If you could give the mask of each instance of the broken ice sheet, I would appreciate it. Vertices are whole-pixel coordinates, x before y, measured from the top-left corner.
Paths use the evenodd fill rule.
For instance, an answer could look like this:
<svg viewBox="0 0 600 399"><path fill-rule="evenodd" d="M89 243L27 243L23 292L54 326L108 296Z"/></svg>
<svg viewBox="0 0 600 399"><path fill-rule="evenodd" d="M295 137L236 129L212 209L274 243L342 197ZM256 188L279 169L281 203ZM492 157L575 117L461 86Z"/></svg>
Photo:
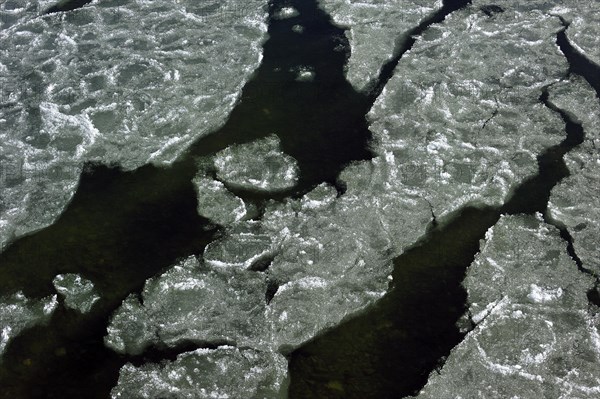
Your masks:
<svg viewBox="0 0 600 399"><path fill-rule="evenodd" d="M113 315L107 330L107 335L104 339L105 345L118 353L135 355L140 354L150 345L157 343L157 327L147 310L136 296L132 294L125 299L119 308Z"/></svg>
<svg viewBox="0 0 600 399"><path fill-rule="evenodd" d="M518 185L538 172L537 157L544 149L561 142L564 137L564 123L558 115L539 102L543 86L560 80L568 71L567 61L555 44L556 34L562 27L558 19L536 11L520 12L507 10L490 19L476 7L467 7L448 16L444 22L431 26L400 61L391 79L369 113L370 129L374 135L374 148L392 176L388 181L391 190L413 194L429 201L436 216L443 217L467 204L500 206L505 203Z"/></svg>
<svg viewBox="0 0 600 399"><path fill-rule="evenodd" d="M65 298L64 302L67 307L72 309L77 310L81 313L86 313L90 311L95 302L99 300L100 298L95 289L93 282L84 278L77 274L59 274L53 279L53 284L57 292Z"/></svg>
<svg viewBox="0 0 600 399"><path fill-rule="evenodd" d="M176 360L159 364L146 364L139 367L127 364L121 369L117 386L112 391L110 396L114 399L121 398L125 399L182 398L194 399L205 398L274 398L283 397L287 389L287 362L283 356L275 353L257 351L250 349L239 349L228 346L222 346L214 350L200 349L178 355Z"/></svg>
<svg viewBox="0 0 600 399"><path fill-rule="evenodd" d="M0 206L0 247L21 236L51 224L65 208L75 192L83 163L87 161L121 165L127 171L148 163L169 164L197 138L217 130L225 121L235 105L243 87L261 61L263 42L266 38L267 2L263 0L242 1L226 0L211 5L191 0L174 1L166 0L148 1L135 0L126 2L95 2L76 10L44 16L36 1L10 1L0 4L0 186L3 194Z"/></svg>
<svg viewBox="0 0 600 399"><path fill-rule="evenodd" d="M442 7L442 0L393 0L389 1L371 0L319 0L320 5L332 18L335 23L341 27L347 28L346 34L351 48L351 52L346 71L347 80L359 91L368 90L370 85L377 77L382 66L394 56L394 52L407 40L409 31Z"/></svg>
<svg viewBox="0 0 600 399"><path fill-rule="evenodd" d="M381 298L388 288L393 256L414 243L425 231L431 215L427 202L419 198L386 190L385 179L390 175L381 170L381 162L375 161L355 163L343 176L347 190L344 196L338 197L336 188L323 183L299 199L289 199L281 203L268 203L261 221L240 221L232 223L224 231L224 237L207 246L200 264L194 257L181 262L165 273L147 281L141 300L130 296L113 316L105 340L107 346L121 353L140 354L149 346L174 347L181 343L212 344L228 343L271 353L287 353ZM273 262L256 266L261 260Z"/></svg>
<svg viewBox="0 0 600 399"><path fill-rule="evenodd" d="M280 145L280 139L275 135L271 135L250 143L233 145L215 154L214 162L217 178L226 184L236 188L261 191L282 191L294 187L298 180L299 169L296 160L282 151Z"/></svg>
<svg viewBox="0 0 600 399"><path fill-rule="evenodd" d="M557 229L542 222L541 215L534 216L503 216L498 223L487 232L479 253L467 272L464 285L468 293L469 311L477 325L450 354L440 372L433 372L418 398L478 398L503 397L596 398L600 393L600 348L595 316L589 313L586 292L593 284L592 278L580 272L566 251L566 242L561 239Z"/></svg>
<svg viewBox="0 0 600 399"><path fill-rule="evenodd" d="M586 81L579 77L574 76L567 81L554 85L550 88L549 100L554 104L569 114L576 122L581 123L585 133L584 142L565 155L565 161L569 170L570 176L562 180L552 191L548 206L549 214L552 218L566 227L572 237L575 252L582 262L584 267L600 276L600 253L598 247L598 239L600 235L600 194L598 189L600 185L600 101L595 92Z"/></svg>
<svg viewBox="0 0 600 399"><path fill-rule="evenodd" d="M532 12L519 16L510 13L492 20L472 7L429 32L402 61L370 115L377 154L373 160L350 164L338 177L345 191L340 197L332 186L322 185L298 199L268 204L260 222L235 221L224 231L225 237L207 247L201 263L189 268L182 264L147 283L142 303L128 304L114 316L107 338L107 344L135 336L128 327L146 331L146 325L153 331L131 345L113 345L119 351L133 353L145 345L174 346L179 342L226 341L261 350L286 353L376 301L387 291L393 258L422 236L435 215L447 215L468 203L500 205L509 197L512 188L537 171L536 155L564 138L564 121L537 101L544 86L561 79L569 67L555 45L555 35L561 26L558 19ZM215 156L216 176L228 187L255 180L242 188L255 189L275 176L264 177L263 151L282 155L276 136L231 147ZM266 256L271 262L264 272L248 270L257 257ZM554 291L535 291L539 298L553 297ZM513 31L518 25L530 36L523 38ZM498 54L497 43L503 43L503 58ZM180 287L182 278L190 288L184 291ZM139 326L122 322L140 319ZM231 313L220 310L224 302Z"/></svg>
<svg viewBox="0 0 600 399"><path fill-rule="evenodd" d="M47 322L56 308L58 304L56 295L37 300L27 298L21 291L10 296L6 296L0 297L0 363L2 359L1 357L10 341L24 330L31 327Z"/></svg>

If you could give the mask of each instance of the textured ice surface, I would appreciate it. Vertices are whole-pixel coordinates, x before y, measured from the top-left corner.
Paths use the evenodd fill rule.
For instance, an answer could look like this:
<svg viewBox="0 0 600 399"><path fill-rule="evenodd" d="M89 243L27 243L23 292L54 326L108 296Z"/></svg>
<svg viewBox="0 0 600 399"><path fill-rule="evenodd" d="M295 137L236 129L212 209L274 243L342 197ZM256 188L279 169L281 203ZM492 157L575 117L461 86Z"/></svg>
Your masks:
<svg viewBox="0 0 600 399"><path fill-rule="evenodd" d="M223 124L236 102L243 86L260 62L262 54L262 43L266 37L266 0L208 2L159 0L149 1L136 0L124 2L100 1L71 12L40 16L41 9L33 2L11 0L0 4L0 188L3 194L0 205L0 244L52 223L65 207L75 191L83 162L92 161L121 164L125 169L133 169L149 162L161 164L169 163L195 139L215 130Z"/></svg>
<svg viewBox="0 0 600 399"><path fill-rule="evenodd" d="M175 361L158 364L148 364L138 367L128 364L121 368L118 385L111 391L111 397L127 399L184 398L194 399L223 398L274 398L283 397L287 389L287 362L282 355L224 346L214 350L202 349L178 355Z"/></svg>
<svg viewBox="0 0 600 399"><path fill-rule="evenodd" d="M158 339L157 335L157 327L152 315L150 315L147 309L143 306L135 295L130 295L124 301L115 313L107 330L108 334L105 338L105 344L112 349L119 353L140 354L150 345L156 343Z"/></svg>
<svg viewBox="0 0 600 399"><path fill-rule="evenodd" d="M598 12L600 5L600 1L596 0L575 0L561 1L535 0L526 1L516 0L496 0L492 3L499 6L505 10L521 12L525 12L535 10L548 14L558 16L564 19L569 26L566 32L569 42L583 55L597 65L600 65L600 15ZM489 6L490 2L486 0L473 0L472 4L481 7Z"/></svg>
<svg viewBox="0 0 600 399"><path fill-rule="evenodd" d="M30 299L24 296L22 292L19 292L10 296L0 297L0 359L10 341L24 330L39 324L45 323L50 317L56 308L58 304L56 295L39 300Z"/></svg>
<svg viewBox="0 0 600 399"><path fill-rule="evenodd" d="M249 221L247 222L234 225L227 230L224 237L208 244L203 255L204 260L210 265L216 267L225 267L250 268L258 262L265 260L274 254L277 244L274 238L269 235L263 230L258 222Z"/></svg>
<svg viewBox="0 0 600 399"><path fill-rule="evenodd" d="M332 18L335 23L342 27L348 28L346 33L351 47L351 55L348 62L346 75L349 82L358 90L369 89L368 85L378 76L380 69L385 62L392 58L396 49L408 38L409 31L442 7L442 0L393 0L389 1L375 0L318 0L321 6Z"/></svg>
<svg viewBox="0 0 600 399"><path fill-rule="evenodd" d="M574 120L581 124L586 135L583 143L564 156L571 175L563 180L553 189L548 207L551 217L564 225L573 238L575 252L581 260L584 267L591 270L600 276L600 252L599 248L600 226L600 101L591 87L582 78L574 77L568 81L552 86L549 99L555 105L569 113Z"/></svg>
<svg viewBox="0 0 600 399"><path fill-rule="evenodd" d="M77 274L59 274L53 279L53 284L57 292L65 298L64 304L68 307L77 310L82 313L90 311L95 302L101 298L97 293L92 282L84 278Z"/></svg>
<svg viewBox="0 0 600 399"><path fill-rule="evenodd" d="M108 346L120 352L134 354L141 353L146 346L151 345L165 344L172 347L184 342L206 343L225 342L243 346L260 347L264 346L261 342L267 339L264 310L266 285L264 277L259 273L235 269L224 269L210 270L202 267L194 257L190 257L160 276L147 281L142 294L143 304L131 296L115 315L111 324L105 341Z"/></svg>
<svg viewBox="0 0 600 399"><path fill-rule="evenodd" d="M193 181L197 192L198 208L198 213L202 216L209 219L218 224L226 225L240 220L246 216L246 206L242 200L227 190L221 182L199 175Z"/></svg>
<svg viewBox="0 0 600 399"><path fill-rule="evenodd" d="M274 17L277 19L286 19L295 17L299 15L299 12L295 8L287 6L288 7L282 7L278 10L275 12Z"/></svg>
<svg viewBox="0 0 600 399"><path fill-rule="evenodd" d="M346 77L351 84L358 90L366 90L378 75L382 65L392 57L396 48L400 46L408 37L408 32L426 18L442 7L442 0L412 0L408 1L400 0L387 1L375 0L318 0L321 6L332 18L335 23L342 27L347 28L346 35L350 43L351 53L347 66Z"/></svg>
<svg viewBox="0 0 600 399"><path fill-rule="evenodd" d="M443 216L467 204L485 204L499 206L507 200L517 185L537 172L537 156L546 148L559 143L564 136L564 124L558 115L538 101L544 86L557 81L566 74L568 66L564 57L555 44L557 31L562 27L558 19L536 11L520 12L507 10L490 19L476 7L469 7L450 15L443 23L431 26L400 61L393 76L369 113L375 141L374 147L391 176L388 180L391 190L407 193L429 200L437 217Z"/></svg>
<svg viewBox="0 0 600 399"><path fill-rule="evenodd" d="M233 145L217 153L214 160L217 176L221 181L233 187L251 190L270 191L278 191L291 188L297 183L299 170L295 159L281 151L279 138L274 134L250 143Z"/></svg>
<svg viewBox="0 0 600 399"><path fill-rule="evenodd" d="M148 280L140 301L131 296L116 313L108 329L106 344L119 352L137 354L150 345L174 346L182 342L226 342L257 349L286 352L298 346L380 298L387 289L392 257L411 244L423 233L431 217L427 203L420 199L398 195L382 197L379 186L368 184L370 163L365 163L367 170L349 172L346 182L348 189L345 196L338 197L335 188L322 184L301 198L268 205L262 221L241 221L228 226L223 237L207 246L200 264L193 257L177 265L161 276ZM359 176L360 182L353 180L353 176Z"/></svg>
<svg viewBox="0 0 600 399"><path fill-rule="evenodd" d="M551 86L549 90L549 101L562 110L568 113L571 118L577 123L581 124L585 132L586 137L584 139L586 143L591 145L595 141L600 140L600 100L592 87L581 77L577 75L571 75L568 80L562 81ZM568 158L572 153L567 153Z"/></svg>
<svg viewBox="0 0 600 399"><path fill-rule="evenodd" d="M600 394L600 342L598 332L598 319L588 311L586 292L594 282L590 277L578 271L576 264L567 254L565 242L560 238L558 230L531 216L501 217L497 225L490 229L473 264L469 267L464 284L468 292L469 311L477 325L451 353L441 371L432 373L428 382L418 398L531 398L536 397L569 399L574 398L597 398Z"/></svg>

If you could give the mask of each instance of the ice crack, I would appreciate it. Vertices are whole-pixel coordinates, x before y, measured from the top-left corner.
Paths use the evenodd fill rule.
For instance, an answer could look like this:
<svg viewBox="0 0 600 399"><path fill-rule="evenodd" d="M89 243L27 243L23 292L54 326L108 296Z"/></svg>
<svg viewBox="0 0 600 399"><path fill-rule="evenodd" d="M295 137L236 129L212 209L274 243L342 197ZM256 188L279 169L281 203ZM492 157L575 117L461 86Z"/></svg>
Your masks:
<svg viewBox="0 0 600 399"><path fill-rule="evenodd" d="M376 79L366 87L372 87L369 94L372 103L379 97L387 83L392 78L395 69L402 57L412 48L416 41L416 38L429 28L431 25L439 23L445 20L448 15L465 7L472 2L470 0L445 0L441 9L431 16L427 18L409 32L407 36L408 38L396 51L392 59L385 63Z"/></svg>

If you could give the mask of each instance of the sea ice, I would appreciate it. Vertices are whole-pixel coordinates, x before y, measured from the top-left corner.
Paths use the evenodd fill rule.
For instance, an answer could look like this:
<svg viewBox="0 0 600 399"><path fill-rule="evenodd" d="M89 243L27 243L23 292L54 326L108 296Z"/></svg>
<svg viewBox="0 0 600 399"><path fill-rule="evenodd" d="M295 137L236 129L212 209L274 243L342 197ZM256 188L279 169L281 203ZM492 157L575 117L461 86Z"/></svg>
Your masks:
<svg viewBox="0 0 600 399"><path fill-rule="evenodd" d="M596 398L600 393L600 348L598 338L597 317L589 312L586 291L593 285L593 280L579 270L566 251L566 244L560 237L557 229L543 223L539 216L504 216L488 233L475 260L469 268L464 283L468 293L469 311L477 325L450 354L441 371L431 373L428 383L417 397L422 398L520 398L540 397L565 399L572 398Z"/></svg>
<svg viewBox="0 0 600 399"><path fill-rule="evenodd" d="M250 143L233 145L215 154L214 162L217 178L229 186L248 190L267 191L280 191L292 188L297 183L299 170L296 160L281 151L279 138L275 135L271 135Z"/></svg>
<svg viewBox="0 0 600 399"><path fill-rule="evenodd" d="M358 90L368 90L378 75L382 66L393 57L396 49L400 47L408 37L410 30L416 27L422 21L437 11L442 7L442 0L393 0L389 1L375 0L318 0L321 6L332 18L337 25L349 29L345 32L351 47L351 54L347 67L346 75L349 82Z"/></svg>
<svg viewBox="0 0 600 399"><path fill-rule="evenodd" d="M395 77L390 81L370 114L375 140L376 159L349 165L339 176L346 193L340 197L331 186L322 185L300 198L267 204L261 222L236 222L225 231L225 237L207 247L200 270L193 273L193 282L211 278L210 290L201 287L181 301L176 284L180 272L169 272L148 282L144 297L144 307L168 308L163 321L156 317L154 325L175 326L173 335L164 335L158 340L169 345L179 341L232 340L241 345L286 353L380 298L387 290L393 259L425 233L434 211L439 216L446 215L468 203L502 205L515 185L537 171L536 157L544 148L560 142L564 134L562 119L537 101L543 87L560 79L569 67L554 44L556 32L561 26L556 18L533 12L516 21L509 15L491 20L474 8L454 16L425 35L399 64ZM278 150L278 141L271 135L266 146L262 141L228 148L216 156L217 177L227 184L249 180L247 170L263 172L261 152ZM242 301L256 304L256 324L247 325L248 310L239 308L237 300L260 288L271 288L268 303L257 296ZM514 58L494 60L495 68L490 70L486 54L496 54L499 41ZM272 262L263 274L247 270L260 257ZM125 332L113 322L106 341L118 341ZM221 282L228 273L241 278L235 287ZM223 327L219 334L210 327L217 319L217 314ZM230 315L216 310L221 303L229 303ZM518 25L529 35L525 39L512 31ZM189 314L188 303L197 313ZM248 278L247 287L240 282ZM268 181L260 176L254 180Z"/></svg>
<svg viewBox="0 0 600 399"><path fill-rule="evenodd" d="M58 304L56 295L39 300L28 299L21 291L10 296L6 296L0 297L0 328L2 329L0 333L0 363L2 359L2 355L10 341L24 330L31 327L47 322L56 308Z"/></svg>
<svg viewBox="0 0 600 399"><path fill-rule="evenodd" d="M585 133L584 142L565 155L565 161L571 175L564 179L553 189L548 206L549 213L552 218L565 226L573 238L575 252L582 262L584 267L600 276L600 252L598 248L598 240L600 236L600 194L598 189L600 185L600 101L593 90L586 81L579 77L573 76L567 81L551 86L549 100L557 106L567 112L576 122L581 123Z"/></svg>
<svg viewBox="0 0 600 399"><path fill-rule="evenodd" d="M284 357L278 354L247 349L239 349L228 346L223 346L216 349L200 349L178 355L176 360L157 364L147 364L137 367L129 363L121 369L118 384L111 392L111 398L138 399L171 398L183 399L234 398L274 398L285 397L288 383L287 376L287 363Z"/></svg>
<svg viewBox="0 0 600 399"><path fill-rule="evenodd" d="M599 2L591 0L589 1L577 1L576 4L577 15L571 20L567 32L567 37L570 43L583 55L596 65L600 67L600 13L598 13Z"/></svg>
<svg viewBox="0 0 600 399"><path fill-rule="evenodd" d="M597 0L580 1L576 0L566 2L562 2L551 10L550 13L562 17L569 26L566 32L567 38L570 43L579 53L598 66L600 66L600 17L598 13L598 8L600 4Z"/></svg>
<svg viewBox="0 0 600 399"><path fill-rule="evenodd" d="M69 308L77 310L81 313L86 313L90 311L95 302L99 300L100 298L95 289L93 282L84 278L77 274L59 274L53 279L53 284L57 292L65 298L65 305Z"/></svg>
<svg viewBox="0 0 600 399"><path fill-rule="evenodd" d="M242 88L260 63L262 56L262 44L266 38L267 1L261 0L241 1L231 0L209 3L190 0L172 1L168 0L113 2L109 1L93 2L80 9L48 15L40 15L45 8L32 1L10 1L0 4L0 189L3 193L0 204L0 247L18 237L51 224L64 209L75 191L84 161L118 164L128 171L150 162L163 165L171 162L196 139L218 129L226 120L238 99Z"/></svg>
<svg viewBox="0 0 600 399"><path fill-rule="evenodd" d="M146 308L142 305L136 296L132 294L127 297L116 312L115 312L107 329L108 333L104 340L106 346L119 353L126 353L134 355L141 354L149 346L156 343L158 339L157 332L158 327Z"/></svg>

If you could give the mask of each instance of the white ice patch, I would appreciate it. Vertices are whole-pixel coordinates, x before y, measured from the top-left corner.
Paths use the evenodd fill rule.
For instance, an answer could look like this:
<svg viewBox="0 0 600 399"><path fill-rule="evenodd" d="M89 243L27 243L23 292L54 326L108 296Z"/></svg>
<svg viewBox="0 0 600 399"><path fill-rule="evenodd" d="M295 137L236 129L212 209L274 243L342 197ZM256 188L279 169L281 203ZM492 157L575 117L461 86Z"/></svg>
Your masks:
<svg viewBox="0 0 600 399"><path fill-rule="evenodd" d="M527 297L532 301L536 303L545 303L554 301L558 299L562 296L563 292L562 288L553 288L541 287L535 284L530 284L530 291Z"/></svg>
<svg viewBox="0 0 600 399"><path fill-rule="evenodd" d="M303 82L313 81L315 77L315 73L313 69L313 68L306 66L301 66L296 69L297 76L295 80Z"/></svg>

